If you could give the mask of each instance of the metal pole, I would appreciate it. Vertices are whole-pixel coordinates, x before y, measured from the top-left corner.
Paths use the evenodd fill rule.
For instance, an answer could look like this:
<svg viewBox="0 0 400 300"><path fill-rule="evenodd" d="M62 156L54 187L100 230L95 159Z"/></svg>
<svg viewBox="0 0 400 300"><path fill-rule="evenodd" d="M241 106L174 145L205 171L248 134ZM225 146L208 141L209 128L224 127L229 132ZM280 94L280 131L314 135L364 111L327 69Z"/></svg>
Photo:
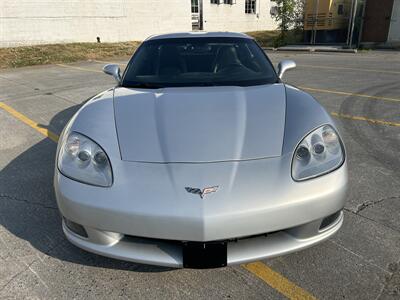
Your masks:
<svg viewBox="0 0 400 300"><path fill-rule="evenodd" d="M349 46L350 35L352 19L353 9L354 4L354 0L352 0L351 6L351 10L349 15L348 28L346 41L346 45Z"/></svg>
<svg viewBox="0 0 400 300"><path fill-rule="evenodd" d="M204 26L203 25L203 0L198 0L199 12L199 30L203 30Z"/></svg>
<svg viewBox="0 0 400 300"><path fill-rule="evenodd" d="M357 41L357 49L360 46L362 38L362 36L364 28L365 11L366 9L367 0L364 0L363 3L363 9L362 13L361 22L359 33Z"/></svg>
<svg viewBox="0 0 400 300"><path fill-rule="evenodd" d="M315 10L315 15L313 27L312 36L312 44L314 44L315 46L316 40L316 36L317 32L316 28L318 15L319 5L319 0L317 0Z"/></svg>
<svg viewBox="0 0 400 300"><path fill-rule="evenodd" d="M355 20L357 9L357 0L353 0L351 14L349 24L348 37L346 45L347 44L351 49L352 45L353 34L354 30Z"/></svg>

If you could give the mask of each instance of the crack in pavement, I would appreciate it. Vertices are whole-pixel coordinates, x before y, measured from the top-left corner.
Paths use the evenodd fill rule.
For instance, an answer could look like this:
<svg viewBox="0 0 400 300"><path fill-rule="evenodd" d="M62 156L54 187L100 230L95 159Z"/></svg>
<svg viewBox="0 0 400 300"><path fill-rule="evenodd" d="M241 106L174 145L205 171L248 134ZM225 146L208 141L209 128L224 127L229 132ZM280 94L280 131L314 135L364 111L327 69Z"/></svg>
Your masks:
<svg viewBox="0 0 400 300"><path fill-rule="evenodd" d="M6 194L4 194L0 193L0 198L4 198L10 200L27 203L28 204L39 206L43 208L57 210L58 208L53 206L49 206L39 202L32 202L26 199L24 199L13 196Z"/></svg>
<svg viewBox="0 0 400 300"><path fill-rule="evenodd" d="M328 240L332 243L336 245L347 252L359 258L371 266L378 268L378 269L387 274L391 274L393 273L389 271L376 264L372 261L367 259L362 255L356 252L355 252L341 244L333 240Z"/></svg>
<svg viewBox="0 0 400 300"><path fill-rule="evenodd" d="M35 260L29 264L25 264L26 267L24 269L12 276L10 280L6 282L6 284L2 287L0 288L0 292L1 292L16 278L20 275L22 274L30 268L32 264L33 264L37 261Z"/></svg>
<svg viewBox="0 0 400 300"><path fill-rule="evenodd" d="M397 229L382 223L378 222L378 221L371 218L357 213L353 210L346 208L342 209L347 212L351 213L357 216L373 222L380 225L381 226L385 227L398 233L400 233L400 230Z"/></svg>
<svg viewBox="0 0 400 300"><path fill-rule="evenodd" d="M19 272L12 276L9 281L6 282L5 285L0 288L0 292L1 292L13 281L19 276L28 270L32 272L44 286L48 289L49 289L48 285L44 282L44 280L40 277L38 273L31 268L32 265L37 262L43 263L43 259L38 256L37 255L38 259L33 260L32 262L28 264L22 261L21 258L12 254L11 257L15 258L17 261L22 262L23 265L25 265L25 268L24 268ZM54 245L45 251L41 252L48 256L52 256L50 253L56 249L64 245L64 241L60 243L54 244Z"/></svg>
<svg viewBox="0 0 400 300"><path fill-rule="evenodd" d="M357 206L356 210L353 210L354 213L357 214L363 210L367 208L375 205L387 200L391 200L395 199L400 198L400 196L396 195L397 196L392 196L380 199L373 201L368 201L364 202L361 204Z"/></svg>

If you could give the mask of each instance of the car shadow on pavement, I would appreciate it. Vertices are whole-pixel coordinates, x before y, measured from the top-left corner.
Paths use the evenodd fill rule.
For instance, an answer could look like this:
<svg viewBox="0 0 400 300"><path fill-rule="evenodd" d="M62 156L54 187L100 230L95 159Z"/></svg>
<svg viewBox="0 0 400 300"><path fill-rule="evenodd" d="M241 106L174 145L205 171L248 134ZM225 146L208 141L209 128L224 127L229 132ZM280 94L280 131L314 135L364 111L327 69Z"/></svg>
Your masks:
<svg viewBox="0 0 400 300"><path fill-rule="evenodd" d="M46 255L62 261L96 267L126 270L140 272L163 272L175 269L162 267L137 264L104 257L81 250L68 242L64 236L61 225L61 217L58 211L55 196L53 185L54 163L57 144L49 139L43 139L19 155L0 171L0 224L5 230L0 229L0 237L4 244L0 243L0 247L7 246L9 255L16 256L37 255L41 256ZM43 126L58 134L81 105L76 105L60 112L52 118L49 126ZM27 246L27 241L32 247ZM3 249L0 249L1 254Z"/></svg>

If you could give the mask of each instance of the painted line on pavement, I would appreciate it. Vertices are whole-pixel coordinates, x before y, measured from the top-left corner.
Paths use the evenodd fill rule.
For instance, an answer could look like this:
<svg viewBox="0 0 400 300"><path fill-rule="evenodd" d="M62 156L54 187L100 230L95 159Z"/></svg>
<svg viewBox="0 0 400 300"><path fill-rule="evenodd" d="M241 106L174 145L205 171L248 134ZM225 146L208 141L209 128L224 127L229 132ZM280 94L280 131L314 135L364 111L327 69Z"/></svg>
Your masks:
<svg viewBox="0 0 400 300"><path fill-rule="evenodd" d="M0 108L1 108L17 119L34 129L39 132L53 141L57 143L59 138L59 136L53 132L46 128L44 128L24 115L20 113L11 107L6 104L2 102L0 102Z"/></svg>
<svg viewBox="0 0 400 300"><path fill-rule="evenodd" d="M61 64L55 64L58 66L65 68L74 69L82 71L86 71L99 73L103 73L103 71L91 69L80 67L73 66L69 65Z"/></svg>
<svg viewBox="0 0 400 300"><path fill-rule="evenodd" d="M261 262L256 262L247 264L241 266L267 283L270 286L290 299L316 299L316 298L284 277L278 273L274 271ZM57 134L49 130L42 127L37 123L17 111L11 107L0 101L0 107L17 119L39 132L53 141L57 143L59 138Z"/></svg>
<svg viewBox="0 0 400 300"><path fill-rule="evenodd" d="M400 75L400 71L383 70L373 69L354 68L348 67L336 66L320 66L304 64L299 64L298 67L310 68L323 69L345 70L347 70L361 72L368 72L385 73L389 74Z"/></svg>
<svg viewBox="0 0 400 300"><path fill-rule="evenodd" d="M299 88L307 91L323 93L328 93L340 95L351 96L360 97L375 100L379 100L396 102L400 102L400 99L396 98L385 97L368 95L366 94L353 93L334 90L321 89L308 87L302 86L297 87Z"/></svg>
<svg viewBox="0 0 400 300"><path fill-rule="evenodd" d="M376 100L380 100L396 102L400 102L400 99L396 98L385 97L362 94L357 93L347 92L332 90L321 89L302 86L299 86L299 88L304 90L317 92L324 93L328 93L340 95L352 96L366 98ZM80 67L73 66L62 64L56 64L56 65L61 67L79 70L84 71L100 73L104 73L102 71ZM98 61L92 60L92 61L104 63L105 62ZM114 63L117 64L119 63Z"/></svg>
<svg viewBox="0 0 400 300"><path fill-rule="evenodd" d="M389 121L382 120L376 119L371 119L366 117L360 116L355 116L346 114L342 114L334 112L332 112L331 115L336 117L339 118L349 119L351 120L364 121L375 124L380 125L391 126L400 127L400 123Z"/></svg>
<svg viewBox="0 0 400 300"><path fill-rule="evenodd" d="M290 299L317 299L306 290L305 290L270 268L262 262L255 262L246 264L241 266L262 280L271 287L283 295ZM0 107L17 119L39 132L53 141L57 143L59 138L57 134L47 129L42 127L37 123L17 111L3 102L0 102ZM332 112L331 114L336 117L355 120L359 120L381 125L398 126L400 127L400 123L391 122L380 120L376 120L358 116L354 116L335 113L337 112Z"/></svg>
<svg viewBox="0 0 400 300"><path fill-rule="evenodd" d="M91 60L91 61L103 64L115 64L123 66L126 66L127 64L128 63L117 62L109 61L95 60Z"/></svg>
<svg viewBox="0 0 400 300"><path fill-rule="evenodd" d="M283 295L290 299L318 299L307 291L298 286L280 274L273 270L265 264L259 261L242 265L244 268L262 280L266 283L271 287L279 292Z"/></svg>

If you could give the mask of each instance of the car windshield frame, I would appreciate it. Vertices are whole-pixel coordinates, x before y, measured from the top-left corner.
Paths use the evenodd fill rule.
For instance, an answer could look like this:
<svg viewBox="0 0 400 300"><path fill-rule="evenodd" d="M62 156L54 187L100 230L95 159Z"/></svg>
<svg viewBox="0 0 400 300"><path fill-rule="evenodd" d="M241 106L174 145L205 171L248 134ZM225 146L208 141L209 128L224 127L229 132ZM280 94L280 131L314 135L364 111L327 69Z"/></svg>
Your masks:
<svg viewBox="0 0 400 300"><path fill-rule="evenodd" d="M136 51L130 60L123 74L120 86L128 88L134 88L153 89L173 87L193 87L216 86L237 86L244 87L279 83L280 80L276 73L275 69L266 53L254 39L242 37L189 37L180 38L173 38L153 39L143 42ZM148 51L149 46L154 45L161 47L177 43L197 44L227 44L244 45L246 44L250 52L250 46L254 52L250 54L254 56L257 55L258 62L264 63L263 70L266 74L261 74L258 78L256 77L249 79L242 79L243 77L229 79L229 73L226 80L214 80L217 75L215 72L197 72L204 77L195 78L197 73L193 71L193 81L175 81L171 79L167 81L154 81L138 80L140 76L133 77L130 72L134 72L134 66L140 63L138 60L142 51ZM255 74L257 71L247 69ZM207 81L207 73L209 73L209 81ZM190 78L190 72L185 74ZM163 78L172 78L167 75ZM160 56L160 50L156 55ZM216 60L218 54L216 54L214 59ZM225 46L219 46L220 49ZM155 77L155 75L148 75L150 76Z"/></svg>

